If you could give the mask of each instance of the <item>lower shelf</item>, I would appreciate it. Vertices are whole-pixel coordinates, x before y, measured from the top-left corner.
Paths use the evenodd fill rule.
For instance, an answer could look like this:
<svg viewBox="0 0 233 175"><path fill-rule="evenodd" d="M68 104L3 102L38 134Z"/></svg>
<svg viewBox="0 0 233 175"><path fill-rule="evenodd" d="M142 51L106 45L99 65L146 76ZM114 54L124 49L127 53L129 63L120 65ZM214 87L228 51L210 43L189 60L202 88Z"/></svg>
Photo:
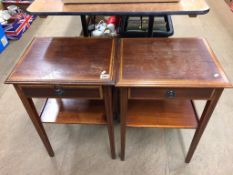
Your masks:
<svg viewBox="0 0 233 175"><path fill-rule="evenodd" d="M191 101L187 100L180 100L182 101L174 100L158 100L154 101L150 100L129 100L128 104L127 119L127 126L132 127L147 127L170 128L197 128L198 124L198 118L196 115L195 109Z"/></svg>
<svg viewBox="0 0 233 175"><path fill-rule="evenodd" d="M46 102L42 112L40 116L41 116L41 121L45 123L69 124L107 124L106 118L105 115L105 110L103 101L99 100L91 100L69 99L48 99Z"/></svg>

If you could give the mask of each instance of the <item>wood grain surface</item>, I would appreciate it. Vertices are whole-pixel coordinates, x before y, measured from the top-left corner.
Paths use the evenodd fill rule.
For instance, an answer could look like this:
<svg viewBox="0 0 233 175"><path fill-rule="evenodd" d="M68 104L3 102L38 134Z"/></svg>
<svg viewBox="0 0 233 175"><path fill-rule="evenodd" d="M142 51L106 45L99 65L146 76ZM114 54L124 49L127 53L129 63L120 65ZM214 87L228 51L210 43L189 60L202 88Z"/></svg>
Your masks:
<svg viewBox="0 0 233 175"><path fill-rule="evenodd" d="M119 73L119 79L116 86L132 87L134 86L143 87L197 87L202 88L213 87L232 87L217 59L205 40L200 38L163 38L159 39L121 39L120 55L121 63Z"/></svg>
<svg viewBox="0 0 233 175"><path fill-rule="evenodd" d="M26 50L22 56L20 60L7 80L6 83L44 84L92 84L90 85L99 84L113 84L113 75L114 51L115 47L114 44L114 40L107 38L103 39L73 38L35 38ZM106 74L109 74L109 78L103 79L100 76L103 71L106 71Z"/></svg>
<svg viewBox="0 0 233 175"><path fill-rule="evenodd" d="M206 0L182 0L178 3L134 3L124 4L120 3L112 5L113 4L65 4L60 0L35 0L29 7L27 10L28 12L36 14L53 15L71 15L78 14L76 15L84 14L82 15L91 14L110 14L108 15L114 14L118 15L129 14L146 14L144 15L153 14L162 14L160 13L167 14L203 14L209 12L209 7L205 1Z"/></svg>
<svg viewBox="0 0 233 175"><path fill-rule="evenodd" d="M155 100L157 101L149 100L129 100L128 103L128 109L126 123L127 126L136 127L147 127L170 128L196 128L198 125L197 117L196 117L190 100Z"/></svg>
<svg viewBox="0 0 233 175"><path fill-rule="evenodd" d="M71 99L48 99L48 100L42 113L41 117L41 121L44 122L48 123L67 124L107 124L107 121L105 115L104 109L104 105L103 101L100 100L96 101L85 100Z"/></svg>

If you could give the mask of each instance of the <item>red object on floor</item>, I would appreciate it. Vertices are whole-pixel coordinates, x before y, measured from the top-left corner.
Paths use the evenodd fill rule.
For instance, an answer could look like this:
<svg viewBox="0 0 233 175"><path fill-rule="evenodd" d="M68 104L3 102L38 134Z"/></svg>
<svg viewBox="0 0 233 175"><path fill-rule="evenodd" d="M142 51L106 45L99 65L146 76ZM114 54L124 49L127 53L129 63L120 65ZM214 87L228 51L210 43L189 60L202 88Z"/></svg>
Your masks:
<svg viewBox="0 0 233 175"><path fill-rule="evenodd" d="M115 16L110 16L107 21L107 24L115 24L116 26L117 21L117 17Z"/></svg>
<svg viewBox="0 0 233 175"><path fill-rule="evenodd" d="M120 19L120 17L116 16L110 16L107 21L107 24L115 24L113 25L118 26Z"/></svg>

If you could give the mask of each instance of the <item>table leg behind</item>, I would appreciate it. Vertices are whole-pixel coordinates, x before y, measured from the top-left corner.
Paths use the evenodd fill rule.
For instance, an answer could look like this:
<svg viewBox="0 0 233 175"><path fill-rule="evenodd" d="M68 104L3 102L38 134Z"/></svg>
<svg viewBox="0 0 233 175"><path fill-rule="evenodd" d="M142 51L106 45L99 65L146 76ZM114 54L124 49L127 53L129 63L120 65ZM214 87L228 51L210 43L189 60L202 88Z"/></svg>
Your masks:
<svg viewBox="0 0 233 175"><path fill-rule="evenodd" d="M85 15L81 15L81 20L83 33L84 37L88 37L88 30L86 16Z"/></svg>
<svg viewBox="0 0 233 175"><path fill-rule="evenodd" d="M103 91L105 107L107 121L108 123L108 130L109 140L110 144L111 152L112 159L115 159L116 158L115 149L115 143L114 134L113 117L113 111L112 107L113 103L112 98L112 88L109 86L105 86L107 87L103 87Z"/></svg>
<svg viewBox="0 0 233 175"><path fill-rule="evenodd" d="M44 128L40 120L39 116L37 112L34 104L31 98L26 97L22 91L21 88L16 85L14 86L28 114L41 139L43 143L47 150L48 154L52 157L54 156L54 152L52 148L46 133Z"/></svg>
<svg viewBox="0 0 233 175"><path fill-rule="evenodd" d="M212 114L223 91L223 89L216 89L211 100L207 101L207 103L205 107L201 117L197 128L190 146L188 153L186 157L185 162L188 163L191 161L192 157L197 146L204 131Z"/></svg>
<svg viewBox="0 0 233 175"><path fill-rule="evenodd" d="M127 116L128 100L128 89L126 88L121 88L120 91L120 115L121 119L120 117L121 129L121 160L123 161L125 158L125 150L126 134L126 122Z"/></svg>
<svg viewBox="0 0 233 175"><path fill-rule="evenodd" d="M153 32L154 20L154 16L149 16L148 30L148 37L152 37L153 36Z"/></svg>

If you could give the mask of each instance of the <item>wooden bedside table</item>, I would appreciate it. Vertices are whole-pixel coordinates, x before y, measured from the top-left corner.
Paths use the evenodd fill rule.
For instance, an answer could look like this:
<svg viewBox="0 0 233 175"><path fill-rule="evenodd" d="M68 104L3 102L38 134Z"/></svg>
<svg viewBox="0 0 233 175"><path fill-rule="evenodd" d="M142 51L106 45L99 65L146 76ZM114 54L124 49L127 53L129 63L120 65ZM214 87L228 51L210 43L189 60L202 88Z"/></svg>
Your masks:
<svg viewBox="0 0 233 175"><path fill-rule="evenodd" d="M54 156L54 153L42 124L44 122L64 124L99 124L108 126L108 131L112 158L115 158L115 148L113 122L112 95L112 87L115 83L114 76L115 40L109 39L67 38L35 38L28 47L8 78L5 83L13 84L22 102L34 125L50 156ZM41 114L38 114L31 98L47 98L46 102L42 110Z"/></svg>
<svg viewBox="0 0 233 175"><path fill-rule="evenodd" d="M185 161L189 163L213 111L224 88L228 88L232 87L214 54L204 39L192 38L174 38L170 39L122 39L120 46L120 66L119 75L116 86L120 88L121 129L121 159L125 160L125 153L126 127L147 127L170 128L190 128L197 129L194 136ZM197 114L193 100L208 100L200 119Z"/></svg>

